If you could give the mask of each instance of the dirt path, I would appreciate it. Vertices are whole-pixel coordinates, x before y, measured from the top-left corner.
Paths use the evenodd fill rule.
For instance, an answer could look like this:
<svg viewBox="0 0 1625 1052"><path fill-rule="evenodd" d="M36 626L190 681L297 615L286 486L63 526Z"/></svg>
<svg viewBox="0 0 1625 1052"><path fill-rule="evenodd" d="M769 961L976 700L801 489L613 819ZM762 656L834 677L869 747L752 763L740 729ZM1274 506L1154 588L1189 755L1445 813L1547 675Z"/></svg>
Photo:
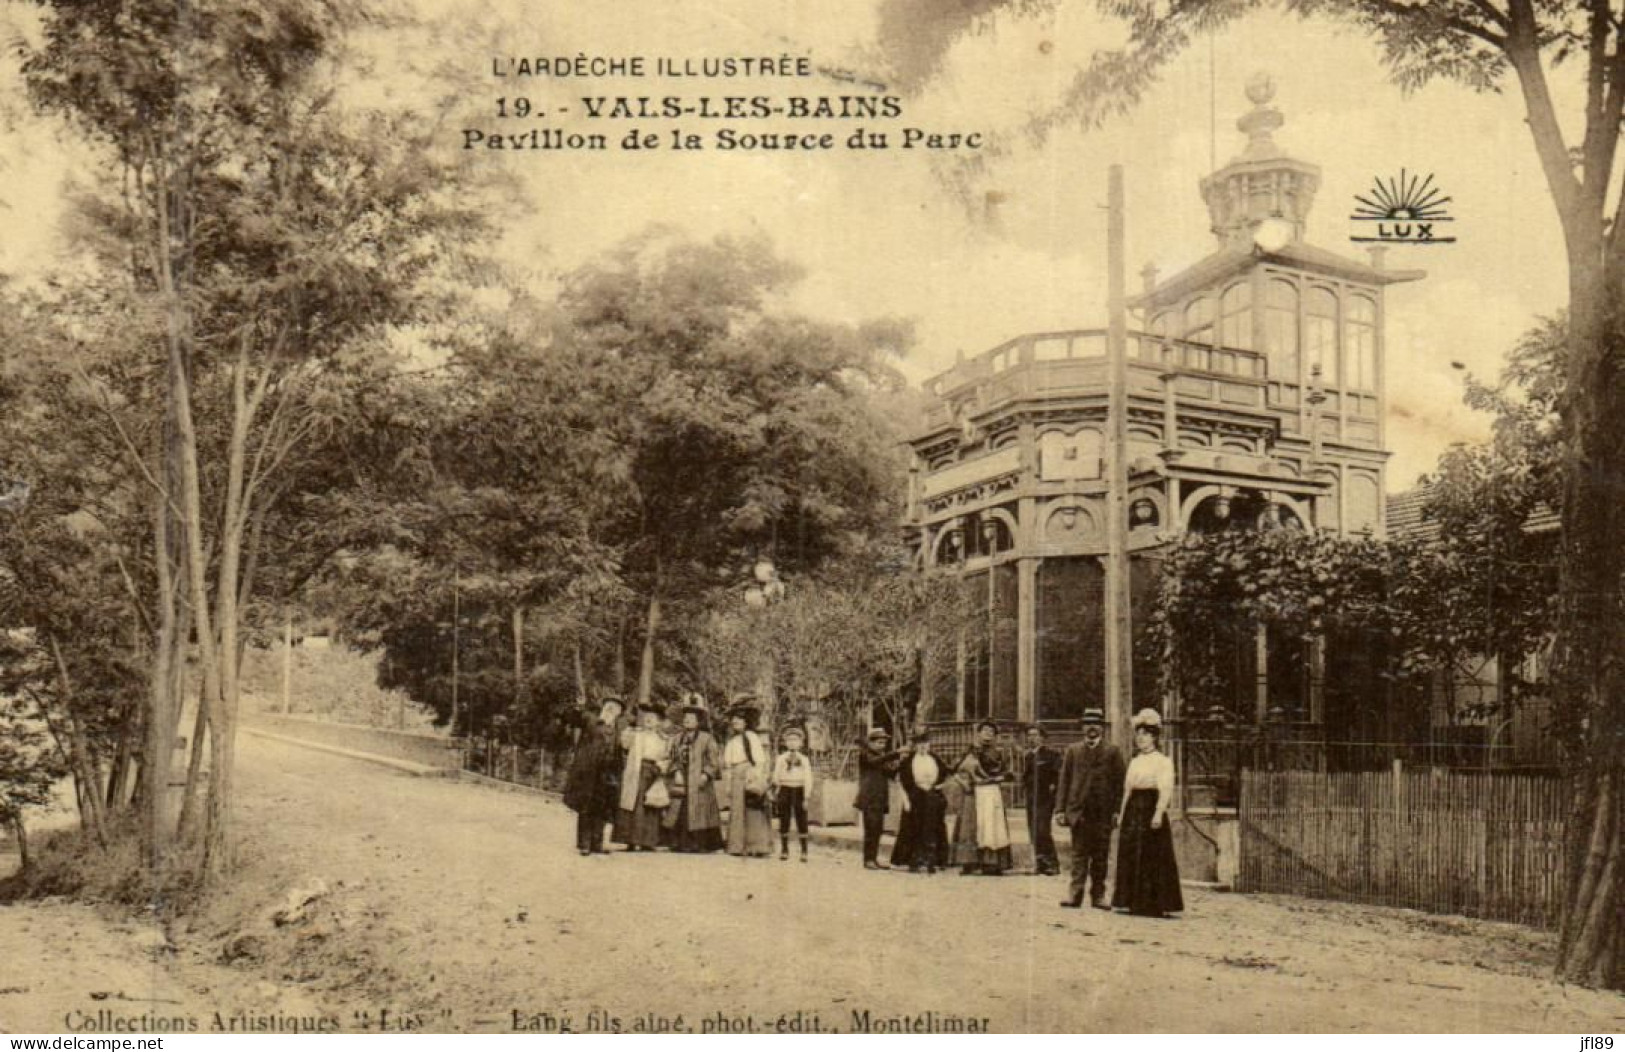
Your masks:
<svg viewBox="0 0 1625 1052"><path fill-rule="evenodd" d="M1516 927L1292 899L1189 892L1184 920L1156 921L1056 907L1064 889L1059 879L1016 876L995 879L863 872L856 853L816 848L811 864L658 854L581 858L572 850L573 815L546 799L444 780L415 778L352 760L245 736L239 745L246 882L181 939L191 950L169 968L189 973L193 987L224 971L278 1002L283 1014L327 1014L349 1028L480 1030L605 1026L773 1030L781 1022L850 1031L867 1011L872 1025L985 1026L995 1031L1459 1031L1612 1032L1625 1023L1625 997L1559 986L1542 975L1548 938ZM291 887L321 891L296 922L278 926L268 919ZM27 981L29 1004L56 999L57 975ZM0 962L15 943L15 911L0 911ZM6 1022L16 998L0 995L0 1022ZM90 955L84 944L64 943L60 955ZM0 964L0 987L17 983Z"/></svg>
<svg viewBox="0 0 1625 1052"><path fill-rule="evenodd" d="M250 1031L267 1029L266 1019L279 1017L281 1030L305 1029L299 1017L313 1019L320 1011L315 1003L295 988L189 956L178 956L156 924L75 903L50 901L0 907L0 1033L165 1033Z"/></svg>
<svg viewBox="0 0 1625 1052"><path fill-rule="evenodd" d="M288 876L347 882L343 914L368 920L349 929L357 941L372 940L387 973L368 980L434 1028L502 1029L549 1014L585 1027L593 1009L630 1021L647 1014L696 1026L718 1015L773 1026L781 1014L816 1013L825 1027L851 1028L853 1012L986 1019L994 1030L1616 1031L1625 1020L1625 997L1561 987L1542 976L1546 940L1520 928L1290 899L1190 893L1185 920L1155 921L1056 907L1064 889L1057 879L1012 876L998 879L863 872L855 853L823 850L808 864L659 854L581 858L572 851L572 815L547 799L413 777L296 748L243 739L244 829L254 830L255 848Z"/></svg>

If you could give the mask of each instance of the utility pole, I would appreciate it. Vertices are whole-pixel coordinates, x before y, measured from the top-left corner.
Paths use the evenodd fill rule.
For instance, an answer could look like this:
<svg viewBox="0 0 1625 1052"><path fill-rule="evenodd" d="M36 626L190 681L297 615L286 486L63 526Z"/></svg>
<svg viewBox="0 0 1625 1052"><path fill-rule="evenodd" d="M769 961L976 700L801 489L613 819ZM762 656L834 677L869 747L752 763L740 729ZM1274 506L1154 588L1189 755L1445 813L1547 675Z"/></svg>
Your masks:
<svg viewBox="0 0 1625 1052"><path fill-rule="evenodd" d="M1130 569L1127 532L1128 450L1127 332L1124 187L1122 166L1114 165L1109 168L1108 213L1108 354L1109 372L1107 458L1108 462L1107 522L1108 552L1106 580L1106 713L1115 743L1126 748L1129 743L1129 721L1132 710L1132 634L1130 620Z"/></svg>

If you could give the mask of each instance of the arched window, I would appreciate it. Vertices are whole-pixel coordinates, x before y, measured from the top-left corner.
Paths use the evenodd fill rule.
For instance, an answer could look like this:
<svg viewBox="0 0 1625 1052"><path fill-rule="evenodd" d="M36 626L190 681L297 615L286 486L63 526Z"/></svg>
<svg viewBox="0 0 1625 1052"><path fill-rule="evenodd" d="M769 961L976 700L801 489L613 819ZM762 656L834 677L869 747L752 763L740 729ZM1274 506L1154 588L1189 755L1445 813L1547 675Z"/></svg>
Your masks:
<svg viewBox="0 0 1625 1052"><path fill-rule="evenodd" d="M1150 327L1150 334L1159 337L1167 337L1172 335L1172 326L1174 313L1170 311L1165 311L1157 314L1153 317Z"/></svg>
<svg viewBox="0 0 1625 1052"><path fill-rule="evenodd" d="M1270 377L1289 383L1299 383L1298 310L1298 293L1292 282L1273 278L1265 287L1264 320L1264 351L1268 354Z"/></svg>
<svg viewBox="0 0 1625 1052"><path fill-rule="evenodd" d="M1185 313L1183 338L1193 342L1211 344L1213 337L1213 299L1205 296L1192 301L1186 308Z"/></svg>
<svg viewBox="0 0 1625 1052"><path fill-rule="evenodd" d="M1337 297L1328 289L1315 287L1310 289L1307 297L1304 338L1304 348L1307 362L1311 370L1319 365L1322 383L1333 386L1339 386L1337 335Z"/></svg>
<svg viewBox="0 0 1625 1052"><path fill-rule="evenodd" d="M1249 282L1243 281L1232 285L1224 291L1220 304L1219 343L1223 347L1251 350L1253 346L1252 337L1251 286Z"/></svg>
<svg viewBox="0 0 1625 1052"><path fill-rule="evenodd" d="M1376 387L1376 308L1373 299L1357 295L1348 299L1345 329L1345 343L1348 371L1347 385L1352 389L1362 391L1374 391Z"/></svg>

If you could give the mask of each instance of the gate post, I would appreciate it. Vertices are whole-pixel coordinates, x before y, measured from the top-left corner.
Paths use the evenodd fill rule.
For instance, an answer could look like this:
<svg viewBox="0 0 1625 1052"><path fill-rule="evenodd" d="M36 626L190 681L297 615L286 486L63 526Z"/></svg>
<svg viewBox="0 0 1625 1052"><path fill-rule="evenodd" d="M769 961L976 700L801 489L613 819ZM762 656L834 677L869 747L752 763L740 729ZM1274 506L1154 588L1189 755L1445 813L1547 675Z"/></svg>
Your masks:
<svg viewBox="0 0 1625 1052"><path fill-rule="evenodd" d="M1408 825L1406 815L1406 798L1403 759L1395 757L1392 762L1392 796L1393 800L1391 900L1388 905L1398 905L1403 895L1403 859L1407 857L1406 832Z"/></svg>

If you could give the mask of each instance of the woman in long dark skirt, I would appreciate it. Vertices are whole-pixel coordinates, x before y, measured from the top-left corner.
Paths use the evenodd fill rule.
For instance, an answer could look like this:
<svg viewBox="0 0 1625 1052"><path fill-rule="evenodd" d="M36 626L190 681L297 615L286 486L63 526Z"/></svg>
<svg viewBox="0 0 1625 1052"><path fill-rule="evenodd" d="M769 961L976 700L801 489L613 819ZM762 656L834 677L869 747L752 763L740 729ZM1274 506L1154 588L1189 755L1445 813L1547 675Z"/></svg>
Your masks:
<svg viewBox="0 0 1625 1052"><path fill-rule="evenodd" d="M1125 794L1119 817L1118 845L1112 906L1139 916L1161 917L1184 909L1171 831L1167 814L1174 797L1174 771L1171 759L1160 751L1161 721L1155 710L1142 710L1134 719L1136 755L1129 763L1125 778Z"/></svg>
<svg viewBox="0 0 1625 1052"><path fill-rule="evenodd" d="M676 852L703 853L719 850L723 847L716 782L720 772L720 748L706 726L708 712L702 704L690 703L684 707L682 730L673 741L669 782L672 800L663 820L667 841Z"/></svg>

